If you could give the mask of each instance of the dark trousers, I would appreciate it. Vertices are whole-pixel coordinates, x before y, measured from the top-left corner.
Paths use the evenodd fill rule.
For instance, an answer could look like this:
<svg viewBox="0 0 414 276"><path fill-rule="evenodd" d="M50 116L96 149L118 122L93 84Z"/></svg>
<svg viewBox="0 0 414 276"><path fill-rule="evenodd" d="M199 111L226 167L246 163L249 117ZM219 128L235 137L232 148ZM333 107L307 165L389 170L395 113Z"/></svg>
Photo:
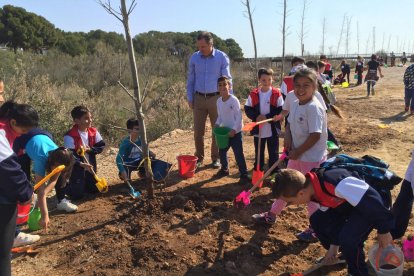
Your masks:
<svg viewBox="0 0 414 276"><path fill-rule="evenodd" d="M364 276L368 275L368 269L365 260L363 245L364 241L367 240L369 233L373 230L373 226L367 221L365 217L361 216L356 210L346 214L340 214L333 209L329 209L324 212L320 210L316 211L310 218L311 225L322 245L325 249L329 249L330 244L339 245L348 265L348 273L354 276Z"/></svg>
<svg viewBox="0 0 414 276"><path fill-rule="evenodd" d="M336 144L339 148L340 144L334 135L330 130L328 127L327 131L328 135L328 141L331 141L335 143L335 146Z"/></svg>
<svg viewBox="0 0 414 276"><path fill-rule="evenodd" d="M138 171L140 175L145 175L146 171L144 166L144 162L142 162L142 159L124 159L124 168L127 173L128 177L128 179L131 179L131 175L133 171Z"/></svg>
<svg viewBox="0 0 414 276"><path fill-rule="evenodd" d="M91 173L80 167L80 165L75 164L73 168L69 183L66 188L66 194L73 200L82 199L86 193L90 193L94 194L99 192L96 186L96 181Z"/></svg>
<svg viewBox="0 0 414 276"><path fill-rule="evenodd" d="M397 197L392 208L393 213L395 218L395 228L391 232L394 239L402 237L405 233L408 226L409 221L412 210L413 203L414 197L410 181L404 180L401 185L400 192Z"/></svg>
<svg viewBox="0 0 414 276"><path fill-rule="evenodd" d="M405 107L407 108L409 107L412 113L413 111L414 113L414 89L409 89L405 88Z"/></svg>
<svg viewBox="0 0 414 276"><path fill-rule="evenodd" d="M346 77L348 83L350 83L350 72L342 72L344 80L345 78Z"/></svg>
<svg viewBox="0 0 414 276"><path fill-rule="evenodd" d="M357 81L357 85L361 85L362 83L362 70L361 72L357 72L357 77L358 75Z"/></svg>
<svg viewBox="0 0 414 276"><path fill-rule="evenodd" d="M0 276L7 276L11 275L11 256L10 252L13 245L15 234L16 223L17 211L17 204L0 204Z"/></svg>
<svg viewBox="0 0 414 276"><path fill-rule="evenodd" d="M370 96L371 86L372 88L372 95L375 95L375 92L374 87L376 83L375 81L367 81L367 96Z"/></svg>
<svg viewBox="0 0 414 276"><path fill-rule="evenodd" d="M236 134L235 133L235 137L229 138L229 145L227 148L223 149L219 149L219 153L221 165L223 170L228 170L228 158L227 153L230 147L231 147L234 153L237 165L239 169L240 175L244 175L247 174L247 168L243 151L242 137L242 133L240 132Z"/></svg>
<svg viewBox="0 0 414 276"><path fill-rule="evenodd" d="M279 144L279 140L278 136L272 135L271 137L265 138L261 138L260 160L260 170L263 171L264 165L264 153L266 144L267 142L267 146L269 158L269 164L268 162L269 169L278 159ZM257 166L257 162L258 146L259 139L258 137L254 137L255 154L255 158L254 169L256 170Z"/></svg>

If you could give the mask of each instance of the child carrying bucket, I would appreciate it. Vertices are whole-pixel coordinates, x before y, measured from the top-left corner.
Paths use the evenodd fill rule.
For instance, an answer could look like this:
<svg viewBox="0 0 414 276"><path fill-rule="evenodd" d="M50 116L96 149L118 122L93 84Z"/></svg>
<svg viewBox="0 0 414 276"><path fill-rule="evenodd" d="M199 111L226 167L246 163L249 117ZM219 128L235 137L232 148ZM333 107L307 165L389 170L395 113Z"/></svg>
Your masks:
<svg viewBox="0 0 414 276"><path fill-rule="evenodd" d="M272 86L273 76L273 70L271 69L261 68L258 72L258 79L261 87L255 89L250 93L245 105L245 110L247 117L253 121L256 122L272 118L281 113L284 101L280 90ZM256 171L259 166L259 172L263 171L264 163L264 152L266 144L268 149L269 159L268 167L270 168L278 159L279 145L280 122L272 122L261 124L260 134L260 138L258 137L259 131L259 126L255 126L251 132L254 136L255 154L255 160L254 167ZM258 156L259 154L260 160L258 161ZM259 152L259 144L260 146L260 155Z"/></svg>
<svg viewBox="0 0 414 276"><path fill-rule="evenodd" d="M223 177L229 175L228 160L227 153L230 147L233 149L236 161L240 174L240 183L249 182L249 180L243 149L241 128L242 130L242 117L239 100L234 95L230 94L231 84L230 79L225 76L222 76L217 80L219 93L221 97L217 100L217 105L218 117L216 123L215 122L216 127L225 127L231 130L227 134L229 138L227 147L221 148L219 144L219 153L221 165L221 169L217 172L216 177Z"/></svg>

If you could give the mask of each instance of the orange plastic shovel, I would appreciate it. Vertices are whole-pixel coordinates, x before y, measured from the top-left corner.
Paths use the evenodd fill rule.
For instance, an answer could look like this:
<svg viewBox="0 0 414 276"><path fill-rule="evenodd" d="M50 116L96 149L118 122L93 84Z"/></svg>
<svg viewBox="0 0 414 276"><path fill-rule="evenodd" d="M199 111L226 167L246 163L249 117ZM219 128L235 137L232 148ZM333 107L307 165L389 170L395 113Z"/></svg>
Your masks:
<svg viewBox="0 0 414 276"><path fill-rule="evenodd" d="M54 169L47 175L37 183L34 187L34 191L35 191L42 185L46 182L52 177L58 173L59 173L65 169L65 165L60 165Z"/></svg>
<svg viewBox="0 0 414 276"><path fill-rule="evenodd" d="M265 172L260 169L261 150L261 135L262 125L259 125L258 145L258 151L256 163L256 167L257 168L253 169L252 178L252 184L254 185L257 181L263 177L264 173ZM258 187L261 188L263 183L263 181L261 181L260 183L259 181Z"/></svg>
<svg viewBox="0 0 414 276"><path fill-rule="evenodd" d="M32 246L28 246L24 247L16 247L11 249L11 252L14 253L23 253L32 254L36 254L40 252L39 249L36 248Z"/></svg>
<svg viewBox="0 0 414 276"><path fill-rule="evenodd" d="M250 131L256 126L267 122L271 122L273 119L271 118L269 119L264 120L257 122L252 122L248 123L243 126L242 131L246 132Z"/></svg>

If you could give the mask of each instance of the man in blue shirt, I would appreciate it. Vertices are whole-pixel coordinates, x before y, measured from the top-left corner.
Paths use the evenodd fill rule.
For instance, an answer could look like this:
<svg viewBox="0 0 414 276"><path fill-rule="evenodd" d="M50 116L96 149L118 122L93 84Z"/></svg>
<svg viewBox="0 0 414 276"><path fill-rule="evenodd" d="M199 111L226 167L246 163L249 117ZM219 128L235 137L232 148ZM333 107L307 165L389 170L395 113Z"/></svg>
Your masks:
<svg viewBox="0 0 414 276"><path fill-rule="evenodd" d="M196 152L195 154L198 158L197 167L202 165L204 158L204 141L205 127L207 116L209 117L212 129L217 119L217 109L216 105L219 94L217 87L217 81L220 76L225 76L231 79L230 70L230 62L228 56L223 52L213 47L213 38L210 32L201 32L197 38L197 46L199 50L192 55L189 62L187 85L187 96L189 107L193 110L194 126L194 135ZM219 154L214 135L212 136L211 153L212 164L214 168L220 168Z"/></svg>

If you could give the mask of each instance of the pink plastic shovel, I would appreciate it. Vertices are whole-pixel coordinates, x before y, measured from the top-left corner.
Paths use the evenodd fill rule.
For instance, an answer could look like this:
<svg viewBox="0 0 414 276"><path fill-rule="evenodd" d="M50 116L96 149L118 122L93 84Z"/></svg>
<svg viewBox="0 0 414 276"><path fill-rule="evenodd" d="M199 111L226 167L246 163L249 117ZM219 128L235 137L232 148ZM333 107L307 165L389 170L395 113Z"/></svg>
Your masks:
<svg viewBox="0 0 414 276"><path fill-rule="evenodd" d="M279 158L279 160L272 165L266 172L263 176L262 178L258 179L252 188L251 188L247 191L243 191L238 195L237 196L233 202L233 205L237 208L243 208L247 207L250 203L250 196L254 190L258 188L260 183L273 172L274 169L287 157L285 148L282 154Z"/></svg>

